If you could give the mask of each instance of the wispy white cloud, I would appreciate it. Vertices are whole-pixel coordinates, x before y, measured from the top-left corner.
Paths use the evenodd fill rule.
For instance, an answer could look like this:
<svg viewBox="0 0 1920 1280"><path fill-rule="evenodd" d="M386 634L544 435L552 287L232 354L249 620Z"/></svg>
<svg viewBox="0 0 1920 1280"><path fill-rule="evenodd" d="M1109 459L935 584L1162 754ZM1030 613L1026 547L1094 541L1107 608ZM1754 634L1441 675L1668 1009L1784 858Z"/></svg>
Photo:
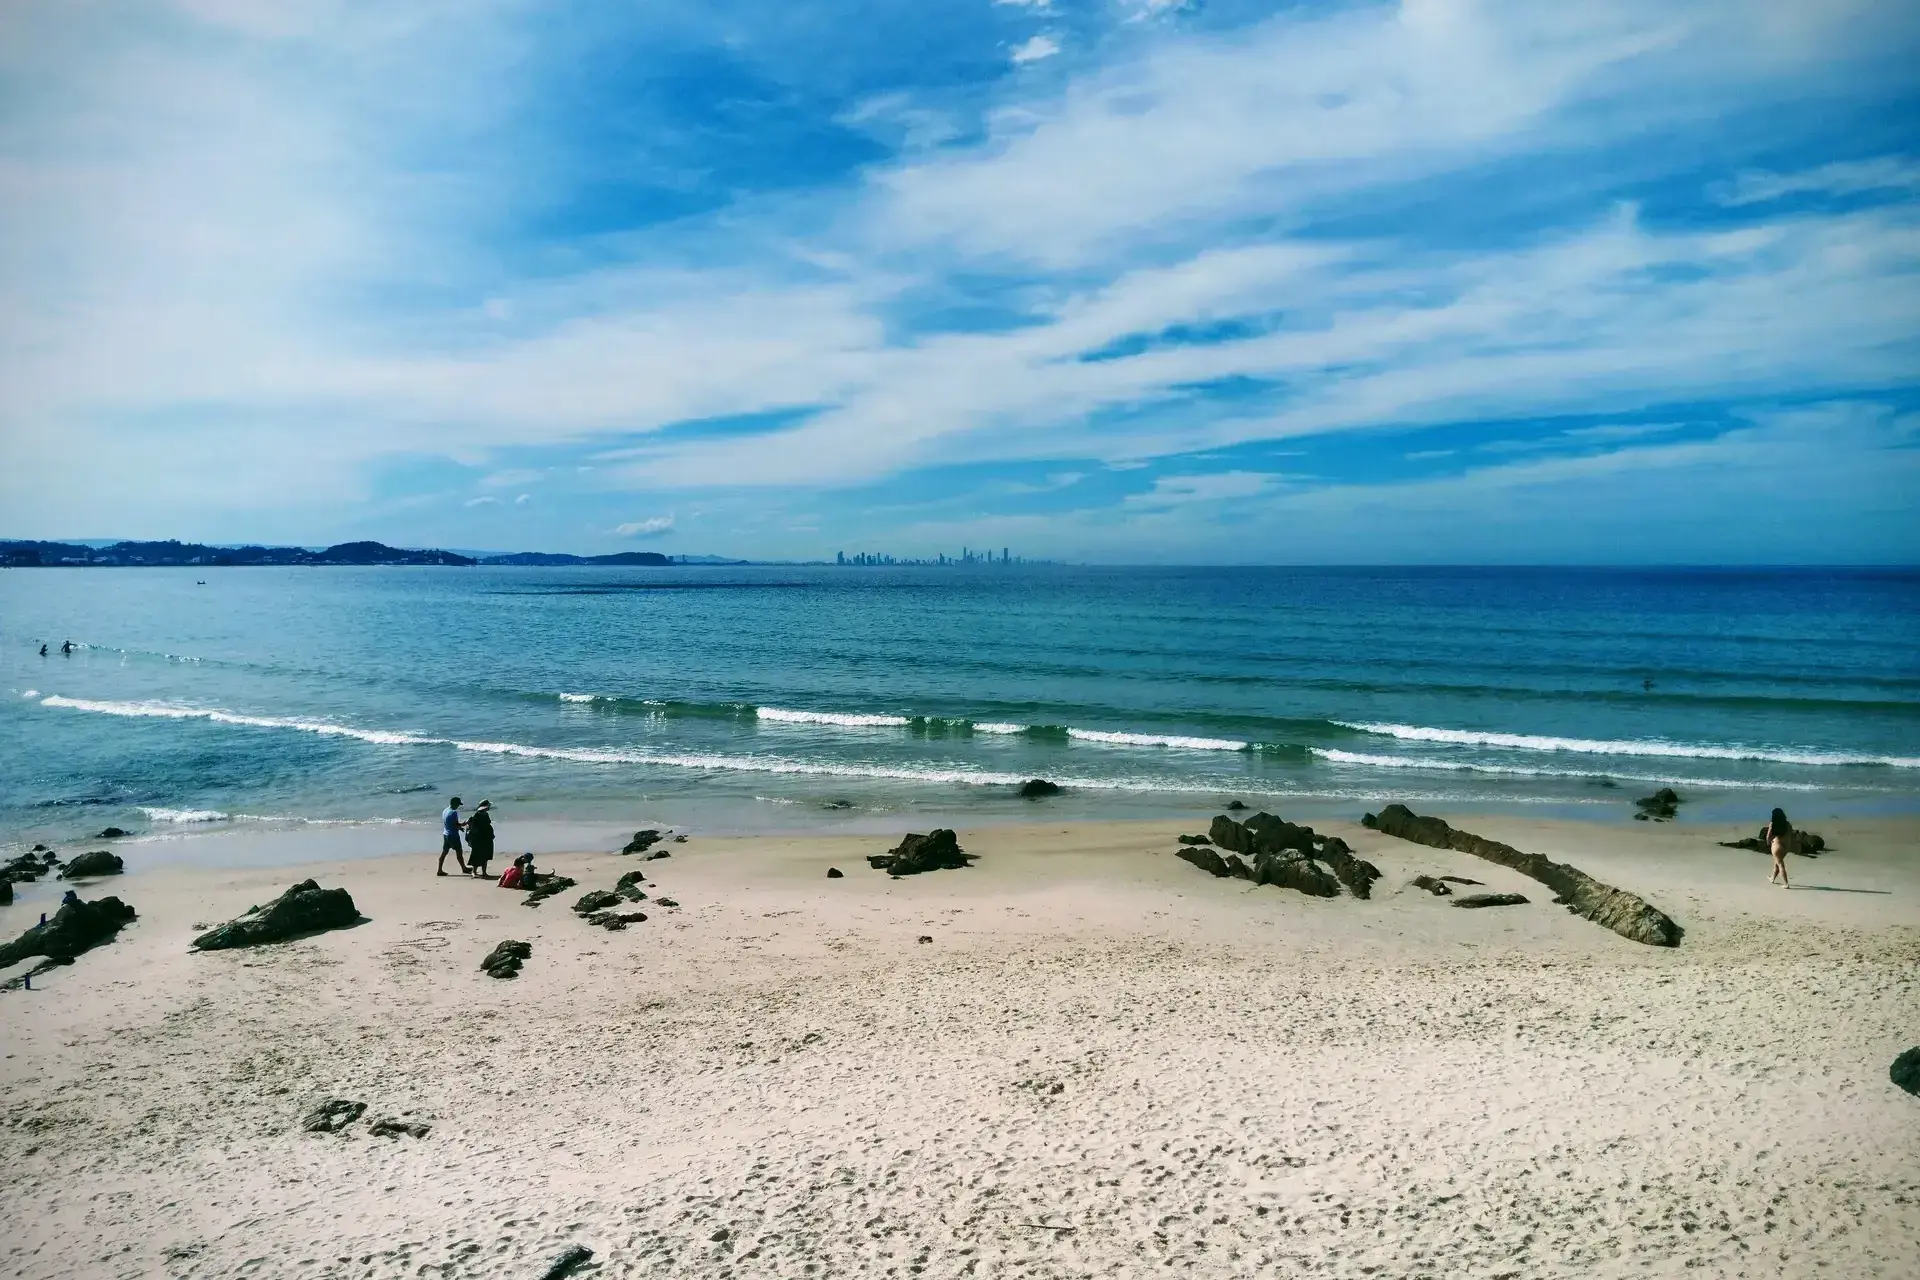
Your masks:
<svg viewBox="0 0 1920 1280"><path fill-rule="evenodd" d="M1010 54L1011 61L1016 65L1023 65L1052 57L1060 52L1061 47L1057 39L1042 32L1014 47Z"/></svg>
<svg viewBox="0 0 1920 1280"><path fill-rule="evenodd" d="M1716 196L1722 205L1739 206L1774 201L1791 195L1814 194L1842 196L1876 192L1909 193L1920 192L1920 162L1905 156L1884 156L1866 160L1838 162L1790 173L1751 171L1741 173L1734 180L1716 189Z"/></svg>
<svg viewBox="0 0 1920 1280"><path fill-rule="evenodd" d="M674 528L674 517L670 514L665 516L653 517L638 521L620 524L612 530L614 535L627 538L650 538L664 535Z"/></svg>

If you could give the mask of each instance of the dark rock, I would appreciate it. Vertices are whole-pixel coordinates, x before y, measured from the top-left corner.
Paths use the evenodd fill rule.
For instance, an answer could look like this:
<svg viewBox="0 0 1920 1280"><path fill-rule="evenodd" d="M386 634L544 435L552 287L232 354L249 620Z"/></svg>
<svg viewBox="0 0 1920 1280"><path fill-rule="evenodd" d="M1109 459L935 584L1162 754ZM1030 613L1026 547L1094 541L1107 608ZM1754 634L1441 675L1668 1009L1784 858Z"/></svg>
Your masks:
<svg viewBox="0 0 1920 1280"><path fill-rule="evenodd" d="M639 902L648 900L648 895L637 886L632 884L618 887L613 892L623 900L631 902Z"/></svg>
<svg viewBox="0 0 1920 1280"><path fill-rule="evenodd" d="M588 923L612 931L624 930L628 924L642 922L648 918L645 913L638 911L630 911L604 910L585 917Z"/></svg>
<svg viewBox="0 0 1920 1280"><path fill-rule="evenodd" d="M616 891L625 890L645 883L647 878L645 871L634 871L622 875L616 882Z"/></svg>
<svg viewBox="0 0 1920 1280"><path fill-rule="evenodd" d="M1425 875L1420 875L1413 878L1411 884L1436 896L1450 896L1452 891L1448 884L1444 883L1439 879Z"/></svg>
<svg viewBox="0 0 1920 1280"><path fill-rule="evenodd" d="M1228 802L1224 807L1229 811L1242 811L1248 808L1245 803L1236 799Z"/></svg>
<svg viewBox="0 0 1920 1280"><path fill-rule="evenodd" d="M32 848L31 852L36 853L52 853L50 847L42 843L36 843Z"/></svg>
<svg viewBox="0 0 1920 1280"><path fill-rule="evenodd" d="M1529 900L1523 895L1515 893L1486 893L1461 896L1453 902L1452 906L1466 908L1479 908L1528 904Z"/></svg>
<svg viewBox="0 0 1920 1280"><path fill-rule="evenodd" d="M928 944L932 943L934 939L931 935L921 935L917 938L917 942L921 944Z"/></svg>
<svg viewBox="0 0 1920 1280"><path fill-rule="evenodd" d="M1372 886L1383 876L1378 867L1354 854L1340 837L1327 837L1314 856L1327 863L1336 877L1356 898L1369 900Z"/></svg>
<svg viewBox="0 0 1920 1280"><path fill-rule="evenodd" d="M425 1138L430 1133L431 1124L390 1117L376 1120L369 1125L368 1132L373 1135L394 1138L405 1136L416 1138Z"/></svg>
<svg viewBox="0 0 1920 1280"><path fill-rule="evenodd" d="M1269 813L1259 812L1244 820L1243 824L1251 840L1251 852L1265 851L1278 852L1290 850L1311 854L1315 850L1316 836L1311 828L1294 824Z"/></svg>
<svg viewBox="0 0 1920 1280"><path fill-rule="evenodd" d="M124 871L124 862L117 854L103 850L80 854L66 864L61 871L61 877L70 880L120 874Z"/></svg>
<svg viewBox="0 0 1920 1280"><path fill-rule="evenodd" d="M1062 789L1059 785L1048 780L1036 778L1027 781L1019 786L1018 793L1022 798L1036 798L1060 794Z"/></svg>
<svg viewBox="0 0 1920 1280"><path fill-rule="evenodd" d="M653 860L666 859L671 857L670 851L663 849L655 849L647 855L647 860Z"/></svg>
<svg viewBox="0 0 1920 1280"><path fill-rule="evenodd" d="M1809 831L1795 830L1787 843L1787 853L1813 858L1828 850L1823 837ZM1770 853L1770 847L1764 838L1766 828L1762 827L1760 835L1729 842L1718 842L1721 847L1739 848L1762 853Z"/></svg>
<svg viewBox="0 0 1920 1280"><path fill-rule="evenodd" d="M657 905L668 908L676 908L680 905L677 901L667 897L662 897L657 900Z"/></svg>
<svg viewBox="0 0 1920 1280"><path fill-rule="evenodd" d="M1637 896L1593 879L1577 868L1452 828L1442 819L1419 816L1397 802L1364 819L1367 826L1411 842L1473 854L1526 875L1552 888L1572 912L1601 924L1630 939L1651 945L1678 946L1683 931L1676 922Z"/></svg>
<svg viewBox="0 0 1920 1280"><path fill-rule="evenodd" d="M1184 860L1216 877L1227 877L1233 874L1217 851L1208 846L1186 846L1176 850L1176 856Z"/></svg>
<svg viewBox="0 0 1920 1280"><path fill-rule="evenodd" d="M97 838L106 839L112 839L123 838L129 834L127 831L116 826L109 826L102 831Z"/></svg>
<svg viewBox="0 0 1920 1280"><path fill-rule="evenodd" d="M940 869L966 868L973 859L958 846L956 834L950 829L937 829L925 835L907 834L898 846L887 854L869 858L870 865L896 876L910 875Z"/></svg>
<svg viewBox="0 0 1920 1280"><path fill-rule="evenodd" d="M826 878L843 878L844 874L838 868L832 867L828 867L826 874Z"/></svg>
<svg viewBox="0 0 1920 1280"><path fill-rule="evenodd" d="M1242 853L1254 853L1251 836L1242 824L1224 815L1215 816L1210 825L1208 835L1211 843L1219 848Z"/></svg>
<svg viewBox="0 0 1920 1280"><path fill-rule="evenodd" d="M586 1246L575 1245L555 1258L540 1280L565 1280L594 1257L594 1251Z"/></svg>
<svg viewBox="0 0 1920 1280"><path fill-rule="evenodd" d="M536 907L546 899L557 895L576 886L577 882L571 878L550 873L535 873L531 884L522 884L529 892L522 905Z"/></svg>
<svg viewBox="0 0 1920 1280"><path fill-rule="evenodd" d="M661 840L664 833L654 829L647 829L634 832L632 839L619 851L624 854L644 853Z"/></svg>
<svg viewBox="0 0 1920 1280"><path fill-rule="evenodd" d="M1179 844L1186 845L1206 845L1211 843L1209 836L1181 834L1177 838Z"/></svg>
<svg viewBox="0 0 1920 1280"><path fill-rule="evenodd" d="M689 838L688 834L678 834L673 837L673 843L686 843Z"/></svg>
<svg viewBox="0 0 1920 1280"><path fill-rule="evenodd" d="M108 896L88 902L77 899L63 903L49 919L28 929L13 941L0 945L0 969L34 956L44 957L51 961L68 962L88 950L111 941L123 926L136 918L135 910L116 897Z"/></svg>
<svg viewBox="0 0 1920 1280"><path fill-rule="evenodd" d="M302 1120L301 1125L306 1132L327 1133L338 1133L360 1118L367 1108L364 1102L345 1100L329 1100L310 1111Z"/></svg>
<svg viewBox="0 0 1920 1280"><path fill-rule="evenodd" d="M1339 884L1335 877L1320 867L1310 858L1295 851L1264 851L1254 855L1254 877L1257 883L1295 889L1308 895L1329 898L1338 896Z"/></svg>
<svg viewBox="0 0 1920 1280"><path fill-rule="evenodd" d="M1905 1051L1895 1058L1889 1069L1889 1077L1896 1086L1912 1095L1920 1096L1920 1045Z"/></svg>
<svg viewBox="0 0 1920 1280"><path fill-rule="evenodd" d="M1475 880L1463 877L1451 875L1442 875L1439 879L1450 883L1474 886L1482 885L1482 882Z"/></svg>
<svg viewBox="0 0 1920 1280"><path fill-rule="evenodd" d="M619 905L623 900L619 893L603 890L592 890L580 897L572 907L575 913L584 915L603 910Z"/></svg>
<svg viewBox="0 0 1920 1280"><path fill-rule="evenodd" d="M1675 818L1681 798L1670 787L1663 787L1650 796L1641 798L1633 802L1640 811L1635 816L1642 819L1650 818L1657 821L1667 821Z"/></svg>
<svg viewBox="0 0 1920 1280"><path fill-rule="evenodd" d="M0 877L0 905L9 905L13 902L14 894L12 882Z"/></svg>
<svg viewBox="0 0 1920 1280"><path fill-rule="evenodd" d="M32 853L18 855L0 867L0 878L12 882L34 882L47 872L48 863Z"/></svg>
<svg viewBox="0 0 1920 1280"><path fill-rule="evenodd" d="M1255 878L1252 869L1241 859L1239 855L1230 853L1224 856L1222 862L1230 876L1251 881Z"/></svg>
<svg viewBox="0 0 1920 1280"><path fill-rule="evenodd" d="M831 811L841 811L850 810L854 808L853 802L844 799L834 799L823 802L822 808Z"/></svg>
<svg viewBox="0 0 1920 1280"><path fill-rule="evenodd" d="M480 968L490 976L499 979L509 979L517 977L523 963L531 957L532 949L529 943L516 940L507 940L498 944L481 962Z"/></svg>
<svg viewBox="0 0 1920 1280"><path fill-rule="evenodd" d="M204 951L244 947L273 943L322 931L346 927L357 923L362 919L348 891L342 888L324 889L311 879L298 883L263 908L258 907L197 937L192 948Z"/></svg>

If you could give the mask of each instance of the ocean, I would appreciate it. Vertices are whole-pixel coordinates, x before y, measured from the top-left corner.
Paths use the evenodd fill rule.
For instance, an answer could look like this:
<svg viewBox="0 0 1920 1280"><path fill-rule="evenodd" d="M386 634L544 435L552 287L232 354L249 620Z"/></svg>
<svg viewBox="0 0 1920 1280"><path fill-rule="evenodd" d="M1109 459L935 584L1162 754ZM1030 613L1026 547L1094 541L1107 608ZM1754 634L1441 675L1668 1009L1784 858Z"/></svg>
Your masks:
<svg viewBox="0 0 1920 1280"><path fill-rule="evenodd" d="M993 567L944 569L803 567L0 570L0 840L70 840L114 824L147 836L257 824L433 823L449 794L494 801L507 847L515 821L577 820L737 831L900 825L902 814L962 822L1199 814L1232 799L1289 814L1356 816L1393 798L1440 809L1517 807L1630 822L1633 798L1672 785L1686 820L1761 822L1776 803L1798 817L1920 808L1920 572L1901 570ZM1060 796L1022 801L1014 787L1030 777L1060 783Z"/></svg>

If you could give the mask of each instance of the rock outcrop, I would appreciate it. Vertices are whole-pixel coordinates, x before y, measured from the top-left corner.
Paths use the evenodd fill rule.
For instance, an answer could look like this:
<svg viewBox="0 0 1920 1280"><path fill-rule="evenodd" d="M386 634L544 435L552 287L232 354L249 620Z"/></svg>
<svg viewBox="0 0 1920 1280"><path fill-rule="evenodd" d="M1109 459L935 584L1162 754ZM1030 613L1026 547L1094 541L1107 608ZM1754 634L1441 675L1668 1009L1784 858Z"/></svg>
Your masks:
<svg viewBox="0 0 1920 1280"><path fill-rule="evenodd" d="M125 830L115 826L109 826L102 831L97 838L104 839L114 839L126 837L129 833Z"/></svg>
<svg viewBox="0 0 1920 1280"><path fill-rule="evenodd" d="M1467 895L1456 898L1452 905L1461 908L1483 908L1526 904L1530 901L1523 895L1515 893L1486 893Z"/></svg>
<svg viewBox="0 0 1920 1280"><path fill-rule="evenodd" d="M430 1132L431 1124L394 1117L387 1117L373 1121L369 1126L368 1131L370 1135L394 1138L405 1136L416 1138L426 1138Z"/></svg>
<svg viewBox="0 0 1920 1280"><path fill-rule="evenodd" d="M27 883L36 881L49 870L54 861L54 855L48 851L43 853L24 853L16 856L0 866L0 878L9 882Z"/></svg>
<svg viewBox="0 0 1920 1280"><path fill-rule="evenodd" d="M499 979L510 979L517 976L523 964L531 956L532 950L530 943L517 940L507 940L500 943L482 960L480 968L490 976Z"/></svg>
<svg viewBox="0 0 1920 1280"><path fill-rule="evenodd" d="M1450 896L1452 891L1449 885L1436 878L1425 875L1420 875L1413 878L1411 882L1413 886L1424 890L1435 896Z"/></svg>
<svg viewBox="0 0 1920 1280"><path fill-rule="evenodd" d="M195 950L206 951L270 944L323 931L352 926L362 919L349 893L343 888L324 889L311 879L298 883L263 908L258 907L197 937L192 945Z"/></svg>
<svg viewBox="0 0 1920 1280"><path fill-rule="evenodd" d="M1244 878L1256 884L1286 887L1318 897L1337 897L1343 884L1354 897L1367 899L1381 872L1373 864L1357 857L1341 838L1320 836L1312 830L1261 811L1240 822L1223 814L1213 818L1207 837L1181 837L1177 856L1216 876Z"/></svg>
<svg viewBox="0 0 1920 1280"><path fill-rule="evenodd" d="M871 867L885 871L897 877L941 869L957 869L969 866L974 857L965 853L958 844L956 834L950 829L937 829L927 834L908 834L890 853L870 856L868 860Z"/></svg>
<svg viewBox="0 0 1920 1280"><path fill-rule="evenodd" d="M624 855L644 853L660 842L665 832L653 829L644 829L634 833L632 839L619 851Z"/></svg>
<svg viewBox="0 0 1920 1280"><path fill-rule="evenodd" d="M844 878L844 873L835 867L828 867L826 874L826 878L832 879L839 878Z"/></svg>
<svg viewBox="0 0 1920 1280"><path fill-rule="evenodd" d="M301 1123L302 1129L308 1132L323 1133L338 1133L359 1119L368 1107L364 1102L337 1099L324 1102L307 1113Z"/></svg>
<svg viewBox="0 0 1920 1280"><path fill-rule="evenodd" d="M577 914L586 915L618 906L624 901L621 895L615 892L604 890L592 890L581 896L575 903L572 909Z"/></svg>
<svg viewBox="0 0 1920 1280"><path fill-rule="evenodd" d="M574 1245L554 1259L539 1280L566 1280L594 1257L594 1251L586 1246Z"/></svg>
<svg viewBox="0 0 1920 1280"><path fill-rule="evenodd" d="M644 912L638 911L603 910L586 916L587 923L612 931L624 930L629 924L643 922L648 918Z"/></svg>
<svg viewBox="0 0 1920 1280"><path fill-rule="evenodd" d="M1787 852L1810 858L1819 856L1828 849L1824 838L1815 833L1795 829L1787 843ZM1762 853L1770 853L1770 846L1764 838L1766 830L1764 826L1756 836L1729 842L1718 842L1721 847L1739 848Z"/></svg>
<svg viewBox="0 0 1920 1280"><path fill-rule="evenodd" d="M1651 795L1639 799L1634 802L1639 811L1633 816L1638 820L1670 821L1675 817L1681 798L1670 787L1663 787Z"/></svg>
<svg viewBox="0 0 1920 1280"><path fill-rule="evenodd" d="M1062 788L1057 784L1045 779L1035 778L1022 783L1018 789L1019 797L1031 799L1061 794Z"/></svg>
<svg viewBox="0 0 1920 1280"><path fill-rule="evenodd" d="M578 882L571 878L550 873L535 873L531 884L522 884L529 893L521 905L537 907L541 902L576 886Z"/></svg>
<svg viewBox="0 0 1920 1280"><path fill-rule="evenodd" d="M1367 827L1419 844L1473 854L1526 875L1550 887L1570 911L1609 928L1634 941L1661 946L1678 946L1683 930L1673 920L1637 896L1595 880L1576 868L1453 828L1442 819L1417 815L1400 803L1387 805L1378 815L1368 813L1363 820Z"/></svg>
<svg viewBox="0 0 1920 1280"><path fill-rule="evenodd" d="M1920 1045L1907 1050L1896 1057L1889 1069L1889 1077L1894 1084L1909 1094L1920 1096Z"/></svg>
<svg viewBox="0 0 1920 1280"><path fill-rule="evenodd" d="M63 879L72 880L122 874L124 870L124 861L117 855L107 850L102 850L79 854L63 867L60 874Z"/></svg>
<svg viewBox="0 0 1920 1280"><path fill-rule="evenodd" d="M76 899L65 903L47 920L28 929L11 942L0 944L0 969L36 956L57 964L67 964L80 954L111 941L123 926L136 918L136 911L116 897L108 896L89 902Z"/></svg>

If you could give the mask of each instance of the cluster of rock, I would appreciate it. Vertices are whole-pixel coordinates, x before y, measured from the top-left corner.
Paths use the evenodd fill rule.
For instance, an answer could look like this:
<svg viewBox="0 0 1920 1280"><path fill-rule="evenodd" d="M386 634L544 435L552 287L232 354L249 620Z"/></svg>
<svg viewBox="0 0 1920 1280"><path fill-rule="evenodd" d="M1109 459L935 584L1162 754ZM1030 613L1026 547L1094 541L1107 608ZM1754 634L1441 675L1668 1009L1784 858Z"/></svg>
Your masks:
<svg viewBox="0 0 1920 1280"><path fill-rule="evenodd" d="M613 931L622 930L632 923L644 922L647 918L644 912L621 910L622 903L647 901L647 896L640 887L645 873L633 872L621 877L614 890L593 890L585 894L574 903L573 910L589 923Z"/></svg>
<svg viewBox="0 0 1920 1280"><path fill-rule="evenodd" d="M0 944L0 969L34 957L43 957L46 962L32 972L37 973L54 966L71 964L77 956L95 947L112 941L122 927L137 918L134 909L117 898L109 896L88 902L76 898L63 904L51 917L25 931L11 942ZM23 979L15 978L6 983L9 988Z"/></svg>
<svg viewBox="0 0 1920 1280"><path fill-rule="evenodd" d="M366 1113L367 1103L352 1100L334 1099L322 1103L307 1113L301 1121L301 1128L307 1132L333 1134L342 1133ZM384 1117L369 1123L368 1133L375 1136L425 1138L431 1131L431 1124L402 1117Z"/></svg>
<svg viewBox="0 0 1920 1280"><path fill-rule="evenodd" d="M197 937L192 945L195 950L204 951L239 948L273 943L360 923L361 917L348 891L342 888L324 889L311 879L298 883L264 907L255 906L246 913Z"/></svg>
<svg viewBox="0 0 1920 1280"><path fill-rule="evenodd" d="M1609 928L1627 938L1651 945L1674 946L1680 942L1681 929L1673 920L1637 896L1596 881L1579 869L1450 827L1443 819L1416 815L1404 805L1396 803L1362 819L1365 826L1418 844L1473 854L1525 874L1551 888L1568 910Z"/></svg>
<svg viewBox="0 0 1920 1280"><path fill-rule="evenodd" d="M1291 888L1317 897L1337 897L1343 884L1354 897L1366 899L1381 874L1376 866L1356 856L1342 838L1317 834L1309 827L1294 824L1262 811L1241 822L1221 814L1213 819L1206 838L1182 836L1177 856L1218 877L1234 877L1260 884Z"/></svg>
<svg viewBox="0 0 1920 1280"><path fill-rule="evenodd" d="M1828 848L1823 837L1814 832L1795 829L1786 841L1787 852L1806 857L1817 857ZM1765 853L1770 852L1770 846L1765 837L1767 828L1763 827L1756 836L1728 842L1718 842L1721 847L1736 848Z"/></svg>
<svg viewBox="0 0 1920 1280"><path fill-rule="evenodd" d="M0 865L0 905L13 902L13 883L33 883L52 870L56 861L55 855L43 845L35 845L31 852L20 854Z"/></svg>
<svg viewBox="0 0 1920 1280"><path fill-rule="evenodd" d="M552 873L534 873L529 881L523 882L522 887L529 890L527 897L523 900L522 905L536 907L547 898L555 896L578 885L574 879Z"/></svg>
<svg viewBox="0 0 1920 1280"><path fill-rule="evenodd" d="M975 856L965 853L958 844L955 832L950 829L936 829L928 834L907 834L895 848L887 853L868 857L870 867L888 872L893 878L941 869L956 869L968 867Z"/></svg>
<svg viewBox="0 0 1920 1280"><path fill-rule="evenodd" d="M63 866L60 873L62 879L72 880L122 874L124 870L124 861L117 855L105 849L79 854Z"/></svg>
<svg viewBox="0 0 1920 1280"><path fill-rule="evenodd" d="M635 832L632 838L620 851L623 855L646 854L650 859L671 857L669 851L663 849L655 850L654 846L660 843L671 832L665 832L655 829L644 829Z"/></svg>
<svg viewBox="0 0 1920 1280"><path fill-rule="evenodd" d="M530 958L532 951L530 943L517 940L507 940L500 943L482 959L480 969L495 979L511 979L517 976L524 962Z"/></svg>
<svg viewBox="0 0 1920 1280"><path fill-rule="evenodd" d="M1662 787L1650 796L1640 798L1634 802L1638 811L1634 815L1635 820L1670 821L1676 817L1681 798L1671 787Z"/></svg>

